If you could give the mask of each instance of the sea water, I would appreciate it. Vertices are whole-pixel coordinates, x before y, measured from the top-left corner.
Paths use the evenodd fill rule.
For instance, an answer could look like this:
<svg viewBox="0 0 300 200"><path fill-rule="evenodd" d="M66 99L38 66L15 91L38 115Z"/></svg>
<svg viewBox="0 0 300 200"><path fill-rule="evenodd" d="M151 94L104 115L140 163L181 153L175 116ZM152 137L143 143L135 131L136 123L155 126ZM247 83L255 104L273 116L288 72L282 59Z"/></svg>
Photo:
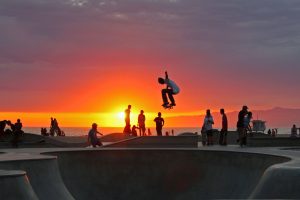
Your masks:
<svg viewBox="0 0 300 200"><path fill-rule="evenodd" d="M201 128L199 127L165 127L164 126L163 131L164 136L167 131L171 136L172 130L174 131L174 135L178 135L182 133L189 132L193 133L198 132L196 133L200 134ZM61 127L61 130L65 132L66 136L80 136L87 135L89 130L90 130L90 127ZM112 133L122 133L124 128L122 127L102 127L98 128L98 131L105 135ZM41 132L41 127L24 127L23 130L27 133L40 134ZM290 134L291 130L291 128L281 127L283 128L278 128L278 134ZM155 127L151 127L150 130L152 134L152 135L156 135L156 131ZM233 129L228 129L231 131L236 131ZM49 128L47 128L48 133L49 132ZM267 132L268 128L265 132L266 134ZM220 130L220 128L215 128ZM138 133L139 135L139 129L138 131L137 129ZM147 134L147 129L146 132Z"/></svg>

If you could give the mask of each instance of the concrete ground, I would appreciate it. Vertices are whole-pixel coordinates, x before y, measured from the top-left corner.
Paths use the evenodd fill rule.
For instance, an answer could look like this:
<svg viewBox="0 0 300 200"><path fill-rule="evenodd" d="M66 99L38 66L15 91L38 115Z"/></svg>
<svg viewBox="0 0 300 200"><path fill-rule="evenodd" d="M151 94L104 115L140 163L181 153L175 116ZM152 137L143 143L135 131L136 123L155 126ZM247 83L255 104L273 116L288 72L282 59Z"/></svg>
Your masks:
<svg viewBox="0 0 300 200"><path fill-rule="evenodd" d="M0 199L42 199L46 200L59 199L150 199L258 199L300 199L300 151L293 149L274 147L265 148L251 147L240 148L238 145L216 146L189 148L69 148L36 148L14 149L1 149L0 160L0 187Z"/></svg>

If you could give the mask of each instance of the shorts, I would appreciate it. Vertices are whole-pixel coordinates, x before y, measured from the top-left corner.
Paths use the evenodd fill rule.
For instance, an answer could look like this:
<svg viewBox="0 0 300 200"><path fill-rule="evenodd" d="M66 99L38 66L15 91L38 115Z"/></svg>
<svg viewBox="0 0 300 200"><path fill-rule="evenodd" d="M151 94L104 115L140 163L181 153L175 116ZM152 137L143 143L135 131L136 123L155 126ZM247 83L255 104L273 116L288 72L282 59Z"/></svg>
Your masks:
<svg viewBox="0 0 300 200"><path fill-rule="evenodd" d="M211 130L207 130L206 132L207 136L213 136L213 131Z"/></svg>

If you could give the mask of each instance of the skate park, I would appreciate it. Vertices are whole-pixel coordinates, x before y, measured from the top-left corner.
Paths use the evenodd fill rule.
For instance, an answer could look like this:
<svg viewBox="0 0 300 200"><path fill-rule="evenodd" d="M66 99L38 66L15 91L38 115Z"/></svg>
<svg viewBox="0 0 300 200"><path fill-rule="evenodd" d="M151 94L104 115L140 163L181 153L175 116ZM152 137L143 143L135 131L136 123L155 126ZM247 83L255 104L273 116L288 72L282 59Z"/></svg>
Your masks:
<svg viewBox="0 0 300 200"><path fill-rule="evenodd" d="M0 164L0 184L2 188L0 195L0 199L125 199L300 199L300 193L298 189L300 173L300 151L295 147L249 147L241 148L237 145L219 146L203 146L199 143L195 145L196 136L177 136L173 137L163 137L131 138L99 148L70 147L60 148L39 148L1 149Z"/></svg>

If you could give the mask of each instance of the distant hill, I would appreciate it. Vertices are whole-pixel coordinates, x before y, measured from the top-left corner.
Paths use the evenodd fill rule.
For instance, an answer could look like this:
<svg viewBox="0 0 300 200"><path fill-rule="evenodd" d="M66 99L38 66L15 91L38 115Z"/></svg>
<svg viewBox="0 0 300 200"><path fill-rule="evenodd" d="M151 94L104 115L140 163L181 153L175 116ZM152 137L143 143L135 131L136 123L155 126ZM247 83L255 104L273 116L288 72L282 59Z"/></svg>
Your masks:
<svg viewBox="0 0 300 200"><path fill-rule="evenodd" d="M291 127L295 123L299 128L300 124L300 109L294 109L286 108L277 107L267 110L251 110L254 119L257 119L257 117L262 120L267 121L267 127ZM181 116L171 117L165 118L166 123L175 124L182 127L201 127L203 123L204 115L194 116ZM234 111L236 112L231 112L227 113L229 124L230 129L235 128L237 120L238 111ZM221 126L221 115L218 113L212 113L215 120L215 127L217 128Z"/></svg>

